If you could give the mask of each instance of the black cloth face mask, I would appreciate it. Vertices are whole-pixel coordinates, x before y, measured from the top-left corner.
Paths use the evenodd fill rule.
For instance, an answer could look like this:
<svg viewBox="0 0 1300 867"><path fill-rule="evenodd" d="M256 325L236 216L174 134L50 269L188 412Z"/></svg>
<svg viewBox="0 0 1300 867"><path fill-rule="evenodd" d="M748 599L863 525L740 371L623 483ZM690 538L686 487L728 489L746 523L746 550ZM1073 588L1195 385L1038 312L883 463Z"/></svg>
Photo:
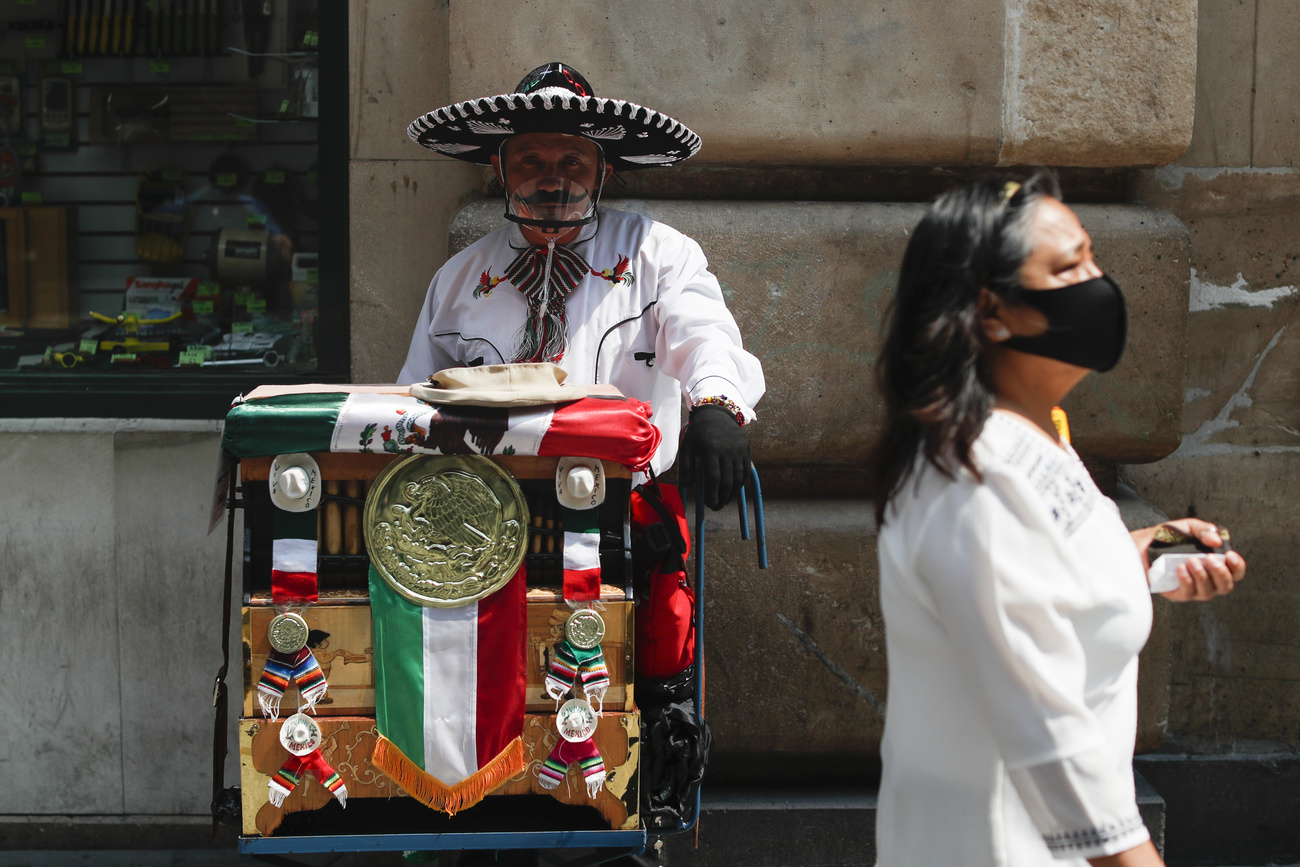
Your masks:
<svg viewBox="0 0 1300 867"><path fill-rule="evenodd" d="M1113 369L1123 355L1127 337L1127 309L1122 289L1109 276L1103 276L1052 290L1022 290L1013 301L1043 313L1049 323L1045 333L1032 336L1013 336L1002 344L1016 350L1103 372Z"/></svg>

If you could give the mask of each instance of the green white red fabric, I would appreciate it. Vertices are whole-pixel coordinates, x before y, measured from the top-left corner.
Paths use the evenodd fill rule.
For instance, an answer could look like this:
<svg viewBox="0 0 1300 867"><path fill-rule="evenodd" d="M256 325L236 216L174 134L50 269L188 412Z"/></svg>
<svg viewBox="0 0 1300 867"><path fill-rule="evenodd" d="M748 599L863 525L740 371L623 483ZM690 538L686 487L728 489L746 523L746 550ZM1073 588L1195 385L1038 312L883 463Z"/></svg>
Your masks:
<svg viewBox="0 0 1300 867"><path fill-rule="evenodd" d="M545 688L549 696L559 702L572 691L578 697L575 687L580 686L587 701L596 705L598 713L603 714L603 698L610 684L609 672L601 648L583 649L575 646L566 639L562 639L553 648L554 655L550 663L545 680Z"/></svg>
<svg viewBox="0 0 1300 867"><path fill-rule="evenodd" d="M603 759L591 738L580 742L572 742L562 739L553 749L538 771L539 782L546 790L555 789L566 778L568 767L573 764L578 764L584 779L589 798L594 799L604 784L607 774Z"/></svg>
<svg viewBox="0 0 1300 867"><path fill-rule="evenodd" d="M563 595L566 601L591 601L600 599L599 509L576 510L561 506L560 515L564 529L563 544Z"/></svg>
<svg viewBox="0 0 1300 867"><path fill-rule="evenodd" d="M285 799L296 787L304 773L311 773L346 808L347 792L346 787L337 771L330 765L318 749L304 756L291 755L271 779L268 784L270 803L276 807L282 806Z"/></svg>
<svg viewBox="0 0 1300 867"><path fill-rule="evenodd" d="M328 686L325 676L311 650L307 646L289 655L272 649L257 686L256 692L260 707L267 718L273 720L278 719L282 697L290 682L296 682L301 702L299 709L314 713L315 704L325 695Z"/></svg>
<svg viewBox="0 0 1300 867"><path fill-rule="evenodd" d="M317 558L317 511L292 512L276 508L273 529L271 578L273 602L278 606L315 603L318 599Z"/></svg>
<svg viewBox="0 0 1300 867"><path fill-rule="evenodd" d="M647 466L660 445L661 433L651 422L650 406L632 399L591 397L563 404L513 408L431 405L404 393L348 392L345 387L309 386L320 391L271 394L262 398L255 392L231 408L223 432L223 449L232 456L245 457L301 452L325 452L582 456L612 461L638 470Z"/></svg>
<svg viewBox="0 0 1300 867"><path fill-rule="evenodd" d="M415 798L432 807L452 814L473 804L524 768L522 743L525 691L526 590L523 567L504 588L477 602L454 608L422 607L396 593L372 566L370 572L370 597L373 623L376 711L379 738L372 761Z"/></svg>

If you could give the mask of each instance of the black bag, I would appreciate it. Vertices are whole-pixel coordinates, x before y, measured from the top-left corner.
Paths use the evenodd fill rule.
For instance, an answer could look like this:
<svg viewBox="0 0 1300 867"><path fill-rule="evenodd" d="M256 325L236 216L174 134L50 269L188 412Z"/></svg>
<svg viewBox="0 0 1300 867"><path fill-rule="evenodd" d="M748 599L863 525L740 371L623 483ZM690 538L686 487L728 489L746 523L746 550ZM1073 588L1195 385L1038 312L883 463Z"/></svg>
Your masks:
<svg viewBox="0 0 1300 867"><path fill-rule="evenodd" d="M637 585L637 658L636 699L642 715L642 809L647 828L671 832L695 820L695 802L713 744L708 724L697 717L695 695L694 593L686 583L686 561L690 548L684 509L676 489L653 480L638 487L633 498L633 562Z"/></svg>
<svg viewBox="0 0 1300 867"><path fill-rule="evenodd" d="M697 717L694 696L694 664L676 676L666 681L637 678L636 693L642 716L643 745L642 754L642 800L648 828L670 830L694 820L696 794L700 786L712 747L712 735L706 720L702 723Z"/></svg>

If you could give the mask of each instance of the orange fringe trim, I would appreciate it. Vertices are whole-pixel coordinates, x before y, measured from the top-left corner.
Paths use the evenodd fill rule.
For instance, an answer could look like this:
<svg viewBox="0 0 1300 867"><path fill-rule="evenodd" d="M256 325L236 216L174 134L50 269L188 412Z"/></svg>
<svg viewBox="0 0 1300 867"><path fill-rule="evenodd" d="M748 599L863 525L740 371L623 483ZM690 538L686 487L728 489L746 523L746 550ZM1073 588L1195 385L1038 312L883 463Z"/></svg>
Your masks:
<svg viewBox="0 0 1300 867"><path fill-rule="evenodd" d="M431 808L441 810L451 815L476 804L488 794L524 769L523 737L516 737L493 759L472 775L451 786L444 784L411 761L398 747L381 734L377 740L371 759L372 764L384 772L409 794Z"/></svg>

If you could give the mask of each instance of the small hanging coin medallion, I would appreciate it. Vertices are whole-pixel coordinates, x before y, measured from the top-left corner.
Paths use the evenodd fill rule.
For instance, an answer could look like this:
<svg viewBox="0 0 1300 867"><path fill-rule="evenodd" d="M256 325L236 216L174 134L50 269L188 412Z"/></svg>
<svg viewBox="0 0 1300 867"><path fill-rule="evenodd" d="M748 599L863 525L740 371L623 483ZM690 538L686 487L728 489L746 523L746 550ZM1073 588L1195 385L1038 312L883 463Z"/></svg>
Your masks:
<svg viewBox="0 0 1300 867"><path fill-rule="evenodd" d="M604 638L606 629L603 620L595 610L583 608L576 611L567 619L565 627L566 637L571 644L578 648L585 650L590 650L599 646Z"/></svg>
<svg viewBox="0 0 1300 867"><path fill-rule="evenodd" d="M560 734L566 741L577 743L587 740L594 734L597 726L597 719L594 711L588 702L582 699L571 699L562 705L557 714L556 719L557 727Z"/></svg>
<svg viewBox="0 0 1300 867"><path fill-rule="evenodd" d="M298 756L306 755L317 749L322 741L322 734L318 724L310 717L302 713L297 713L285 719L281 727L279 735L282 746L292 754Z"/></svg>
<svg viewBox="0 0 1300 867"><path fill-rule="evenodd" d="M305 621L300 615L293 613L285 613L275 616L270 624L268 632L270 644L276 651L288 654L295 653L303 648L308 643L309 629Z"/></svg>

